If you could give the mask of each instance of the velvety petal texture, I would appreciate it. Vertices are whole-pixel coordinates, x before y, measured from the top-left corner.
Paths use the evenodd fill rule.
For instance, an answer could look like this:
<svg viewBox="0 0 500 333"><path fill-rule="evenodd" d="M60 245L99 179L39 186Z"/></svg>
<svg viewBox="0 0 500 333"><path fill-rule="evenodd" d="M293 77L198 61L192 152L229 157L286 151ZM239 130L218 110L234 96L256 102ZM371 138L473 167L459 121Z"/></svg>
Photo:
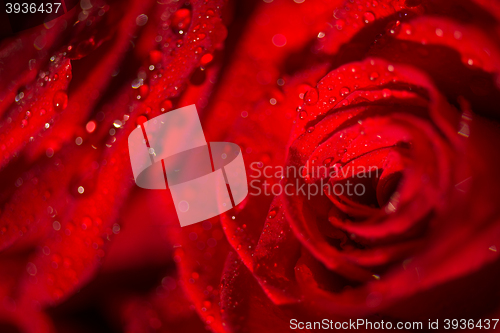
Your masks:
<svg viewBox="0 0 500 333"><path fill-rule="evenodd" d="M0 332L288 332L291 320L308 321L362 319L391 322L436 319L494 319L499 312L500 242L499 174L500 156L500 5L494 0L225 0L151 1L83 0L59 18L0 39ZM223 214L190 226L180 227L170 190L144 190L134 183L127 138L132 131L154 117L195 103L207 141L231 141L241 148L250 192L243 202Z"/></svg>

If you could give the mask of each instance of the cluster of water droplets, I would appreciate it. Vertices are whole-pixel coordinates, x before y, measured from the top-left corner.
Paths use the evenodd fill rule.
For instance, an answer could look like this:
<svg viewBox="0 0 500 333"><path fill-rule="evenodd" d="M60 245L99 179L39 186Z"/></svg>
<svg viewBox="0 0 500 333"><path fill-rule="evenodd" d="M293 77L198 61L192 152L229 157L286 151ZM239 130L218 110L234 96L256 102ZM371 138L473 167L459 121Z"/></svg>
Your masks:
<svg viewBox="0 0 500 333"><path fill-rule="evenodd" d="M135 96L138 101L145 101L149 105L144 112L137 117L136 124L140 125L150 117L151 113L156 114L170 111L174 106L173 100L180 92L183 87L173 83L172 72L185 70L185 68L170 68L169 62L170 56L179 60L187 57L183 64L187 67L187 59L196 59L198 66L191 75L190 83L194 85L202 84L206 78L205 70L210 65L214 58L213 51L205 46L212 43L214 47L225 38L225 29L217 17L214 9L207 9L197 17L193 17L193 11L190 7L175 8L169 5L161 15L161 28L155 40L158 44L158 49L150 51L148 64L139 70L137 77L132 81L132 87L136 92ZM159 103L148 99L152 92L151 88L155 90L151 98L156 99L159 94L168 96ZM210 43L204 42L210 35ZM163 91L158 89L163 86Z"/></svg>

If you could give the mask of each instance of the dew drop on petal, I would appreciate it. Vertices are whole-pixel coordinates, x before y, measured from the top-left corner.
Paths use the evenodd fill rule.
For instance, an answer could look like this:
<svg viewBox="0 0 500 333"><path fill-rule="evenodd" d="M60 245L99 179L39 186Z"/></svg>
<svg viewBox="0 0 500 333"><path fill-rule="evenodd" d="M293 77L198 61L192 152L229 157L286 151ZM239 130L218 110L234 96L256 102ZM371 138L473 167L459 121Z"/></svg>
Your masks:
<svg viewBox="0 0 500 333"><path fill-rule="evenodd" d="M136 20L136 24L139 26L144 26L148 21L148 16L144 14L139 14L141 15L137 16Z"/></svg>
<svg viewBox="0 0 500 333"><path fill-rule="evenodd" d="M173 28L175 32L184 31L188 28L191 22L191 12L189 9L185 8L181 8L174 13L171 19L172 24L172 28Z"/></svg>
<svg viewBox="0 0 500 333"><path fill-rule="evenodd" d="M274 208L270 210L268 214L268 218L271 219L275 218L279 210L279 207L274 207Z"/></svg>
<svg viewBox="0 0 500 333"><path fill-rule="evenodd" d="M68 101L68 97L65 91L59 90L54 95L53 100L53 104L54 108L56 111L60 111L64 110L67 106Z"/></svg>
<svg viewBox="0 0 500 333"><path fill-rule="evenodd" d="M376 72L372 72L369 77L370 80L373 81L379 78L379 73Z"/></svg>
<svg viewBox="0 0 500 333"><path fill-rule="evenodd" d="M375 14L374 16L373 12L368 11L363 14L363 22L366 24L372 23L375 19Z"/></svg>
<svg viewBox="0 0 500 333"><path fill-rule="evenodd" d="M462 58L462 62L467 65L473 67L480 67L482 66L482 62L477 58L473 56L463 55Z"/></svg>
<svg viewBox="0 0 500 333"><path fill-rule="evenodd" d="M278 47L282 47L286 45L287 41L286 37L284 35L280 34L277 34L273 36L272 41L273 44Z"/></svg>
<svg viewBox="0 0 500 333"><path fill-rule="evenodd" d="M204 67L205 66L209 64L213 59L213 58L212 54L208 53L204 55L203 55L201 59L200 60L200 65Z"/></svg>
<svg viewBox="0 0 500 333"><path fill-rule="evenodd" d="M350 93L350 89L346 87L342 87L344 88L341 88L339 92L341 97L343 97L349 94Z"/></svg>
<svg viewBox="0 0 500 333"><path fill-rule="evenodd" d="M407 23L403 23L401 26L401 30L402 30L404 34L408 35L412 35L413 31L413 28L411 24Z"/></svg>
<svg viewBox="0 0 500 333"><path fill-rule="evenodd" d="M161 51L157 50L151 50L149 54L149 59L151 64L157 64L161 61L162 57L162 55Z"/></svg>
<svg viewBox="0 0 500 333"><path fill-rule="evenodd" d="M136 122L137 126L139 126L146 122L148 119L145 115L141 115L137 117Z"/></svg>
<svg viewBox="0 0 500 333"><path fill-rule="evenodd" d="M29 275L33 276L37 274L37 269L36 265L30 262L29 262L26 267L26 269Z"/></svg>
<svg viewBox="0 0 500 333"><path fill-rule="evenodd" d="M89 37L91 38L81 41L77 45L68 47L68 55L67 53L68 58L75 60L83 58L95 49L96 45L95 41L93 37Z"/></svg>
<svg viewBox="0 0 500 333"><path fill-rule="evenodd" d="M173 106L172 102L168 99L166 99L160 103L160 111L163 112L170 111L172 108Z"/></svg>
<svg viewBox="0 0 500 333"><path fill-rule="evenodd" d="M215 13L212 9L208 9L206 12L206 17L209 18L214 16L215 14Z"/></svg>
<svg viewBox="0 0 500 333"><path fill-rule="evenodd" d="M458 40L461 40L463 36L462 32L457 30L457 31L454 32L454 38Z"/></svg>
<svg viewBox="0 0 500 333"><path fill-rule="evenodd" d="M342 19L337 19L336 21L335 28L336 26L337 30L341 30L343 29L345 25L345 21Z"/></svg>
<svg viewBox="0 0 500 333"><path fill-rule="evenodd" d="M179 202L178 207L179 211L183 212L187 212L189 209L189 203L187 201L183 200Z"/></svg>
<svg viewBox="0 0 500 333"><path fill-rule="evenodd" d="M139 87L138 92L137 99L141 99L142 100L146 98L149 94L149 86L146 84L144 84Z"/></svg>
<svg viewBox="0 0 500 333"><path fill-rule="evenodd" d="M389 23L387 27L387 32L392 35L398 35L401 29L401 21L397 20L397 21Z"/></svg>
<svg viewBox="0 0 500 333"><path fill-rule="evenodd" d="M93 121L89 121L86 125L86 131L89 133L93 133L96 128L96 122L92 120Z"/></svg>
<svg viewBox="0 0 500 333"><path fill-rule="evenodd" d="M305 102L309 105L313 105L317 103L318 101L318 90L315 88L310 88L305 94L304 98Z"/></svg>

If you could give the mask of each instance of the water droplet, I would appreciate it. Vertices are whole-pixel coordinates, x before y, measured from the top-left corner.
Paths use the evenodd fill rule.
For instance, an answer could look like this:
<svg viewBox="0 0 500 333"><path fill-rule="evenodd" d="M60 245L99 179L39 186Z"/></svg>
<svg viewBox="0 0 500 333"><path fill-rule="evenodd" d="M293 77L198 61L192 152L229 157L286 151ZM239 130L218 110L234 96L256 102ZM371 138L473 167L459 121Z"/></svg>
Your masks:
<svg viewBox="0 0 500 333"><path fill-rule="evenodd" d="M61 225L60 222L56 221L54 221L52 225L54 230L59 231L61 229Z"/></svg>
<svg viewBox="0 0 500 333"><path fill-rule="evenodd" d="M401 21L397 20L397 21L389 23L387 26L387 32L392 35L397 35L401 29Z"/></svg>
<svg viewBox="0 0 500 333"><path fill-rule="evenodd" d="M37 269L36 265L30 262L29 262L26 267L26 269L29 275L33 276L37 274Z"/></svg>
<svg viewBox="0 0 500 333"><path fill-rule="evenodd" d="M345 24L345 21L342 19L338 19L337 18L336 23L335 25L338 30L342 30Z"/></svg>
<svg viewBox="0 0 500 333"><path fill-rule="evenodd" d="M472 67L480 67L482 66L482 62L477 58L473 56L464 55L462 58L463 63Z"/></svg>
<svg viewBox="0 0 500 333"><path fill-rule="evenodd" d="M137 117L136 122L137 126L139 126L146 122L148 120L147 116L143 115L141 115Z"/></svg>
<svg viewBox="0 0 500 333"><path fill-rule="evenodd" d="M317 103L318 101L318 92L316 88L310 88L306 93L304 97L305 102L309 105L313 105Z"/></svg>
<svg viewBox="0 0 500 333"><path fill-rule="evenodd" d="M151 50L149 54L149 59L151 64L157 64L161 61L162 57L162 55L161 51L157 50Z"/></svg>
<svg viewBox="0 0 500 333"><path fill-rule="evenodd" d="M204 55L203 55L201 59L200 60L200 66L202 66L204 67L210 63L213 59L213 58L212 54L208 53Z"/></svg>
<svg viewBox="0 0 500 333"><path fill-rule="evenodd" d="M280 34L277 34L273 36L272 41L273 44L278 47L282 47L286 45L287 41L286 37L284 35Z"/></svg>
<svg viewBox="0 0 500 333"><path fill-rule="evenodd" d="M182 212L186 212L188 211L190 207L189 208L189 203L187 201L183 200L178 203L178 209Z"/></svg>
<svg viewBox="0 0 500 333"><path fill-rule="evenodd" d="M274 208L270 210L268 214L268 218L271 219L275 218L279 210L279 207L274 207Z"/></svg>
<svg viewBox="0 0 500 333"><path fill-rule="evenodd" d="M375 15L371 12L368 11L363 14L363 22L366 24L372 23L375 19Z"/></svg>
<svg viewBox="0 0 500 333"><path fill-rule="evenodd" d="M329 100L330 105L331 104L334 104L336 100L336 98L335 97L331 97Z"/></svg>
<svg viewBox="0 0 500 333"><path fill-rule="evenodd" d="M141 99L142 100L146 98L148 96L149 92L149 86L146 84L144 84L139 87L138 92L137 99Z"/></svg>
<svg viewBox="0 0 500 333"><path fill-rule="evenodd" d="M315 129L314 126L312 126L308 128L307 131L308 133L312 133L314 130Z"/></svg>
<svg viewBox="0 0 500 333"><path fill-rule="evenodd" d="M307 114L308 115L306 111L300 111L299 113L299 117L300 119L304 119L307 118Z"/></svg>
<svg viewBox="0 0 500 333"><path fill-rule="evenodd" d="M343 97L349 94L350 93L350 89L346 87L342 87L344 88L341 88L339 92L341 97Z"/></svg>
<svg viewBox="0 0 500 333"><path fill-rule="evenodd" d="M139 26L144 26L148 21L148 16L144 14L141 14L136 17L136 24Z"/></svg>
<svg viewBox="0 0 500 333"><path fill-rule="evenodd" d="M369 77L370 80L373 81L379 78L379 73L376 72L372 72Z"/></svg>
<svg viewBox="0 0 500 333"><path fill-rule="evenodd" d="M331 163L333 160L333 158L326 158L323 162L324 165L328 167Z"/></svg>
<svg viewBox="0 0 500 333"><path fill-rule="evenodd" d="M171 20L172 24L172 28L177 34L181 31L186 31L189 26L191 22L191 12L189 9L185 8L181 8L174 13Z"/></svg>
<svg viewBox="0 0 500 333"><path fill-rule="evenodd" d="M96 45L95 41L93 37L92 37L88 39L80 42L78 45L74 46L69 46L68 49L68 58L75 60L80 59L84 57L92 51L93 51Z"/></svg>
<svg viewBox="0 0 500 333"><path fill-rule="evenodd" d="M171 101L169 99L165 99L167 100L162 101L160 105L160 111L163 112L169 111L171 110L173 105Z"/></svg>
<svg viewBox="0 0 500 333"><path fill-rule="evenodd" d="M215 12L211 9L208 9L206 12L206 17L209 18L213 16L214 16Z"/></svg>
<svg viewBox="0 0 500 333"><path fill-rule="evenodd" d="M68 101L68 97L65 91L59 90L54 95L53 100L53 104L54 108L56 111L60 111L64 110L67 106Z"/></svg>
<svg viewBox="0 0 500 333"><path fill-rule="evenodd" d="M93 133L96 128L96 122L92 120L93 121L89 121L86 125L86 131L89 133Z"/></svg>
<svg viewBox="0 0 500 333"><path fill-rule="evenodd" d="M403 23L401 26L401 30L402 30L404 34L409 35L411 35L413 32L413 28L411 24L407 23Z"/></svg>

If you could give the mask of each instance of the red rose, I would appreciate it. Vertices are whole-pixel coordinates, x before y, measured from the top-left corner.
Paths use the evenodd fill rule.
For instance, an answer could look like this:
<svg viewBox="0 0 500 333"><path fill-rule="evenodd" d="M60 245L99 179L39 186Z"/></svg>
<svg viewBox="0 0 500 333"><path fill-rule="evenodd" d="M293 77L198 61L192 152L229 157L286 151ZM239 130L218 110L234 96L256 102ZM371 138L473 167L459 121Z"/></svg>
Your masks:
<svg viewBox="0 0 500 333"><path fill-rule="evenodd" d="M271 194L277 194L264 214L265 199L250 196L243 210L222 221L227 237L246 268L265 293L255 299L241 289L252 280L242 267L237 278L231 277L234 268L227 264L226 273L234 290L223 303L224 317L236 331L251 324L253 312L273 317L272 322L284 330L300 322L320 321L324 318L342 322L350 318L389 322L421 321L426 328L428 320L462 318L485 319L498 314L497 288L494 281L499 277L497 251L500 227L495 189L500 179L495 171L500 155L495 151L500 139L494 99L498 92L498 36L487 32L498 30L498 10L477 2L438 2L414 1L346 2L335 13L329 28L320 32L309 50L316 55L285 77L284 96L269 94L279 102L261 113L276 119L255 119L244 133L231 136L234 141L241 137L242 142L259 142L258 149L264 154L249 160L258 162L254 180ZM289 139L275 140L276 132L287 132L278 127L265 131L267 126L281 121L292 108L298 108ZM283 180L272 175L285 154ZM274 2L261 10L270 13L283 4ZM304 100L298 103L294 99L299 93ZM283 28L276 18L276 31ZM264 226L255 222L265 218ZM270 326L266 321L260 329Z"/></svg>
<svg viewBox="0 0 500 333"><path fill-rule="evenodd" d="M33 332L117 331L138 332L196 332L209 329L215 332L282 332L325 319L342 324L350 319L397 324L440 320L440 329L445 328L445 319L472 319L474 325L498 318L499 238L498 175L500 132L495 101L500 93L499 5L482 0L366 0L302 0L154 2L156 1L82 1L78 7L42 26L21 32L0 42L0 147L1 155L0 249L0 329ZM226 215L180 229L169 192L138 189L134 184L127 149L127 134L147 119L189 104L198 105L207 141L235 141L243 150L249 181L249 197Z"/></svg>

